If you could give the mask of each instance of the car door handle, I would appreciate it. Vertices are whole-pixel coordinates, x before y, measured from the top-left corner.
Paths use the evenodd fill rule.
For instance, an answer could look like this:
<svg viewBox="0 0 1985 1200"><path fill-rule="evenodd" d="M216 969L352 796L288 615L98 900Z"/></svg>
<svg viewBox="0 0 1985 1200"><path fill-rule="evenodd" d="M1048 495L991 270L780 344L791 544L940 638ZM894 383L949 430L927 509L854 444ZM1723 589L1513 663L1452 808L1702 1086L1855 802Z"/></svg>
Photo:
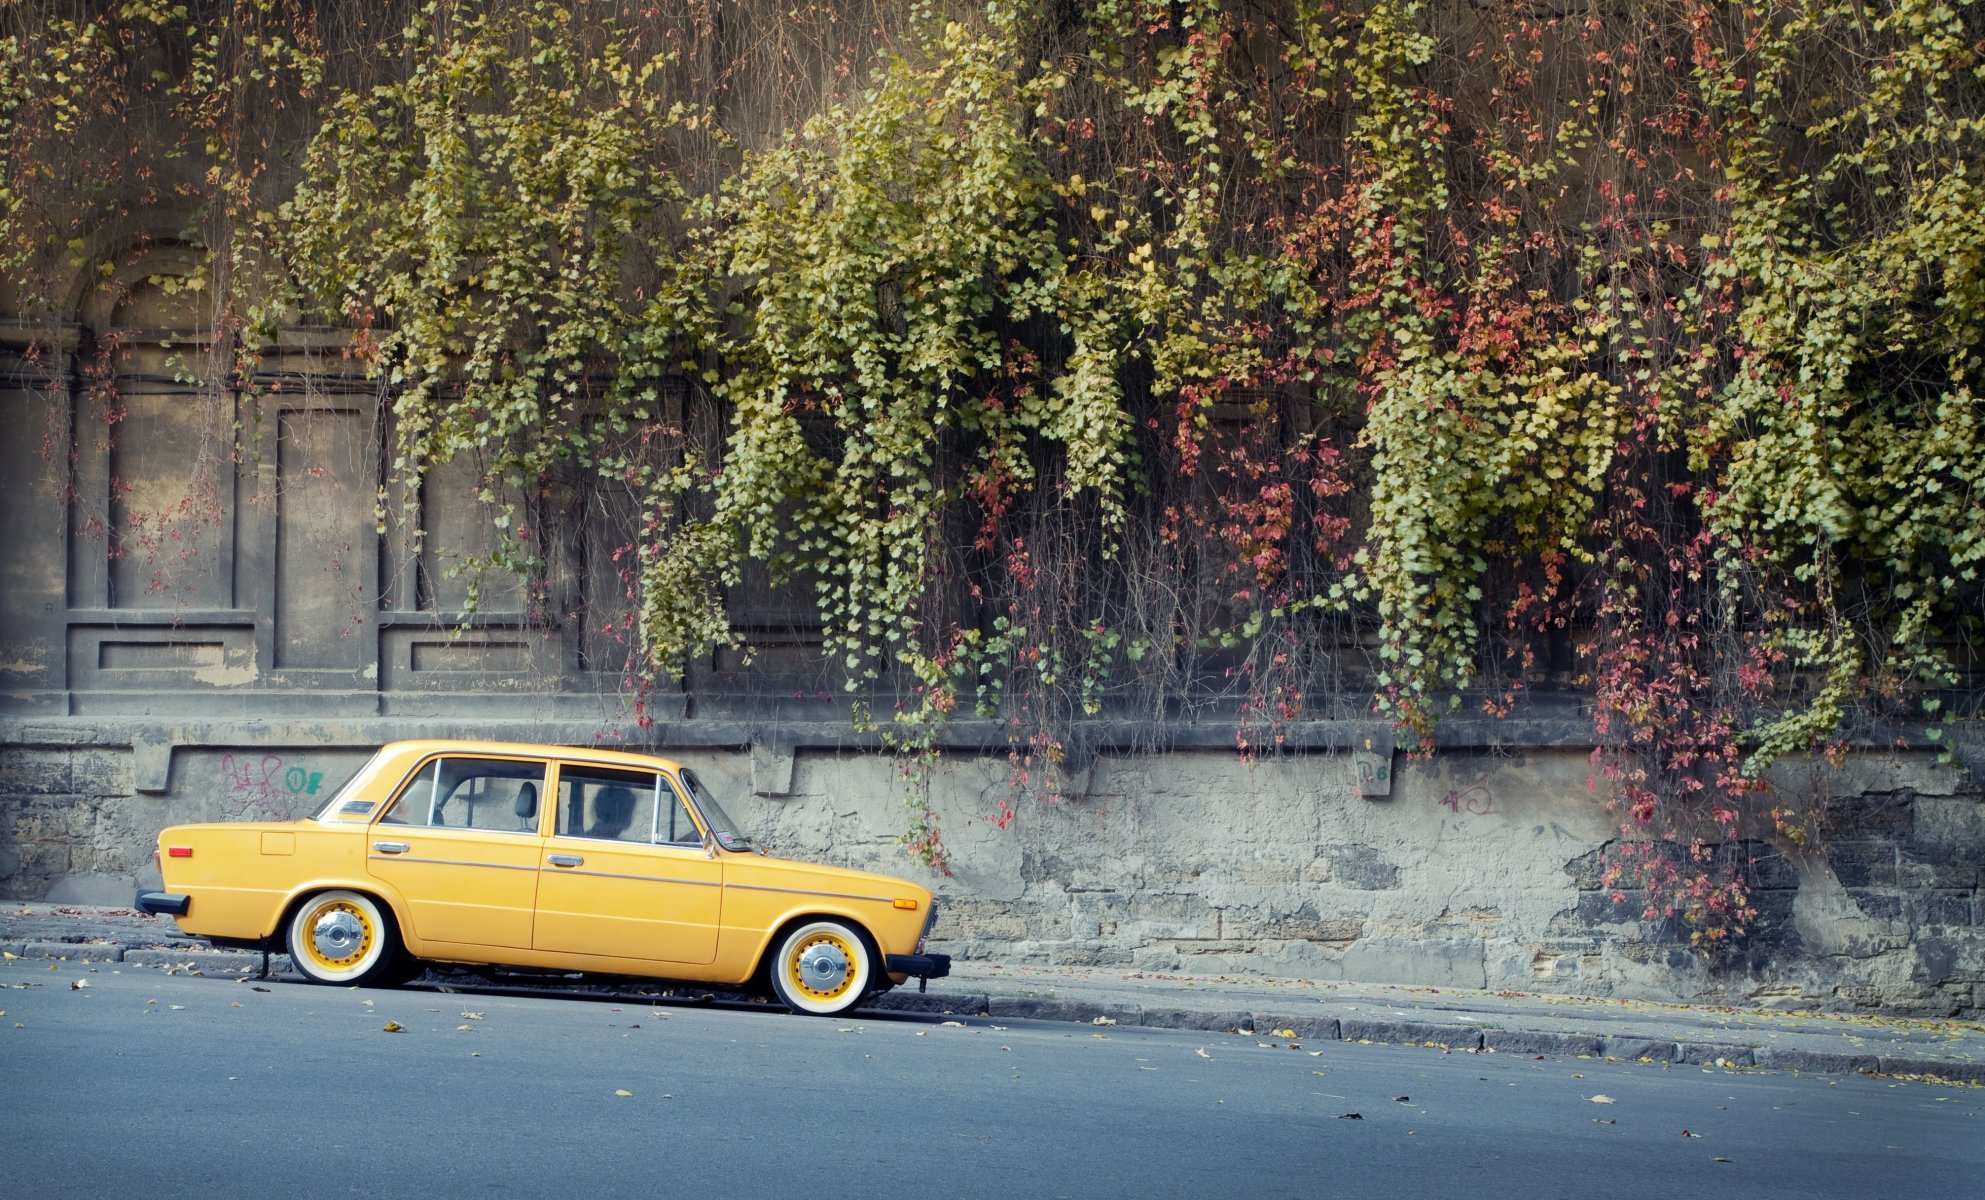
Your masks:
<svg viewBox="0 0 1985 1200"><path fill-rule="evenodd" d="M410 847L407 843L394 841L376 841L373 848L380 853L389 854L399 854L408 851Z"/></svg>
<svg viewBox="0 0 1985 1200"><path fill-rule="evenodd" d="M547 861L552 865L562 867L574 867L582 865L584 860L581 856L562 854L551 854L547 856Z"/></svg>

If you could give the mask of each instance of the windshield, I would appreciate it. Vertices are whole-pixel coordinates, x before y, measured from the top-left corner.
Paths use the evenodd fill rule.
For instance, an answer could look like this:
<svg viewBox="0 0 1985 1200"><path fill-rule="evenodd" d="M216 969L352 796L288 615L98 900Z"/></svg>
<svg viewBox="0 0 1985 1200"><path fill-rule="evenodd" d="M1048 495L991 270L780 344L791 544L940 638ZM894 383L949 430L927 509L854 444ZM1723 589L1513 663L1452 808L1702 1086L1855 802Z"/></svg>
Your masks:
<svg viewBox="0 0 1985 1200"><path fill-rule="evenodd" d="M753 849L752 839L740 832L737 824L724 810L707 787L693 771L685 768L681 772L681 779L717 842L726 850L743 851Z"/></svg>

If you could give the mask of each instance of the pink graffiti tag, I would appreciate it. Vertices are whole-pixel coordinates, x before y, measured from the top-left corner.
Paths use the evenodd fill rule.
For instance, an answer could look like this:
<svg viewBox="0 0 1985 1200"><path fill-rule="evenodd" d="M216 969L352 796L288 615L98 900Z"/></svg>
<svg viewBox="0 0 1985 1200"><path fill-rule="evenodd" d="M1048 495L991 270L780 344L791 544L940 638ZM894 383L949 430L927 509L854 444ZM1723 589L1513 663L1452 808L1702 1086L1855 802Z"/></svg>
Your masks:
<svg viewBox="0 0 1985 1200"><path fill-rule="evenodd" d="M259 809L275 815L287 816L295 812L297 798L316 795L323 783L323 772L287 764L282 755L266 754L258 761L245 757L238 758L231 753L223 756L220 766L222 775L228 782L230 807L245 813L251 809Z"/></svg>
<svg viewBox="0 0 1985 1200"><path fill-rule="evenodd" d="M1492 795L1482 785L1473 785L1467 788L1449 792L1440 804L1458 815L1464 811L1472 815L1490 815L1494 813Z"/></svg>

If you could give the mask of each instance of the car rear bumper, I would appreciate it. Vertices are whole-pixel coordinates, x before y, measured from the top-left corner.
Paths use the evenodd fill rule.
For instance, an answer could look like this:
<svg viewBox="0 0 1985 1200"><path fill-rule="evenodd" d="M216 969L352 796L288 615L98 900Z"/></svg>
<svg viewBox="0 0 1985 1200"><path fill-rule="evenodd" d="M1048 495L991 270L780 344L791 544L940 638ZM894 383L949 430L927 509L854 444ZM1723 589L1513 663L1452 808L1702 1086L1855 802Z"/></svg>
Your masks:
<svg viewBox="0 0 1985 1200"><path fill-rule="evenodd" d="M183 916L189 911L191 897L161 892L139 891L134 901L134 906L139 912L154 915Z"/></svg>
<svg viewBox="0 0 1985 1200"><path fill-rule="evenodd" d="M945 977L950 973L951 957L943 954L886 955L886 972L893 975L903 975L924 980Z"/></svg>

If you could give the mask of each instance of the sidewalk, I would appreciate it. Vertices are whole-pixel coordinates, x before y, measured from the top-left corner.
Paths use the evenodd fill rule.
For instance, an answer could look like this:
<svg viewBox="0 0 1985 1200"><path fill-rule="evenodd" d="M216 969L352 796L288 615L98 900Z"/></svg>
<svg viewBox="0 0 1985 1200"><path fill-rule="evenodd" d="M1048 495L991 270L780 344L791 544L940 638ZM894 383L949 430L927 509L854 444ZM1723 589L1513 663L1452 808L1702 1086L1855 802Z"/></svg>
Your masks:
<svg viewBox="0 0 1985 1200"><path fill-rule="evenodd" d="M1985 1085L1985 1025L1969 1022L1695 1007L1628 1001L1247 977L1166 975L1101 968L1034 967L960 961L924 995L906 986L880 1000L877 1009L1228 1032L1281 1041L1351 1041L1436 1046L1471 1052L1596 1058L1821 1072L1868 1072ZM260 966L255 954L212 950L180 933L170 918L147 917L127 910L0 901L0 950L24 958L90 959L171 968L189 964L208 975L250 973Z"/></svg>

